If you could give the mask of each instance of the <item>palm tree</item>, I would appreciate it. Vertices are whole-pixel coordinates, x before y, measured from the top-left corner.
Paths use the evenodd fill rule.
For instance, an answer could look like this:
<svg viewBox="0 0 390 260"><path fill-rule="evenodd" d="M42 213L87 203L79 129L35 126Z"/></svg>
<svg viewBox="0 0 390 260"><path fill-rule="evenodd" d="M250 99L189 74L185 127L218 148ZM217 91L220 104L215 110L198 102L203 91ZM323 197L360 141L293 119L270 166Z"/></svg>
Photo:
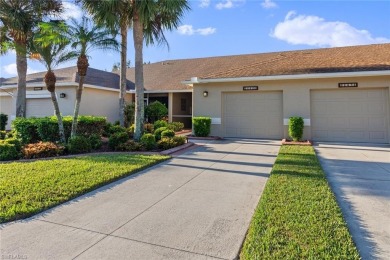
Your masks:
<svg viewBox="0 0 390 260"><path fill-rule="evenodd" d="M125 125L125 106L126 86L127 48L127 44L128 30L131 24L131 4L130 0L107 0L103 1L89 0L78 0L78 2L82 2L83 6L93 17L94 21L101 25L107 26L109 28L114 31L120 31L121 39L121 48L120 52L121 57L120 62L120 83L119 106L119 113L120 125L123 126Z"/></svg>
<svg viewBox="0 0 390 260"><path fill-rule="evenodd" d="M62 0L0 0L0 54L4 54L13 48L16 52L16 62L18 78L16 109L16 117L25 117L26 113L26 85L27 63L27 56L30 47L29 44L33 35L33 31L46 15L59 14L62 10Z"/></svg>
<svg viewBox="0 0 390 260"><path fill-rule="evenodd" d="M80 22L74 19L71 20L71 24L67 26L67 30L66 34L72 43L71 45L79 54L77 64L79 79L79 84L76 93L76 99L74 109L73 120L72 124L71 137L75 136L77 132L77 126L79 111L85 76L87 75L87 71L89 64L87 54L91 51L97 49L107 50L108 49L113 49L117 50L119 45L112 33L112 31L104 27L93 24L91 20L85 17L84 16Z"/></svg>
<svg viewBox="0 0 390 260"><path fill-rule="evenodd" d="M137 0L131 0L132 4L133 39L134 40L135 56L135 101L135 125L134 140L140 140L143 131L144 111L144 88L143 65L143 45L145 39L146 46L147 45L167 43L164 33L164 29L172 30L178 27L181 18L187 10L190 10L187 0L172 0L168 1L164 0L145 1Z"/></svg>
<svg viewBox="0 0 390 260"><path fill-rule="evenodd" d="M32 49L34 53L39 55L34 55L34 57L38 56L38 60L46 66L47 72L44 77L44 81L46 85L48 91L50 92L55 112L58 122L59 131L60 139L61 143L66 143L63 123L61 114L56 95L55 90L56 77L53 71L52 72L53 67L57 66L61 63L74 59L79 55L76 52L68 50L69 40L65 37L53 31L49 36L48 32L42 30L41 33L36 34L33 39ZM50 23L45 23L47 24L42 24L42 28ZM53 29L59 25L54 24Z"/></svg>

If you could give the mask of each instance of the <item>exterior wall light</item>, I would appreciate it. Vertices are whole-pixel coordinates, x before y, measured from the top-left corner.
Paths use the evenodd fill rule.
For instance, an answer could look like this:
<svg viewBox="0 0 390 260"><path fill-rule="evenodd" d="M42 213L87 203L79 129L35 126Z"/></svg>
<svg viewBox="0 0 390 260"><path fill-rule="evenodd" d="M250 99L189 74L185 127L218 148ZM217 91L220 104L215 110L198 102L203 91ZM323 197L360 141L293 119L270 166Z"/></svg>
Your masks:
<svg viewBox="0 0 390 260"><path fill-rule="evenodd" d="M208 91L204 91L203 94L204 97L208 97Z"/></svg>
<svg viewBox="0 0 390 260"><path fill-rule="evenodd" d="M65 98L66 97L66 93L60 93L60 98Z"/></svg>

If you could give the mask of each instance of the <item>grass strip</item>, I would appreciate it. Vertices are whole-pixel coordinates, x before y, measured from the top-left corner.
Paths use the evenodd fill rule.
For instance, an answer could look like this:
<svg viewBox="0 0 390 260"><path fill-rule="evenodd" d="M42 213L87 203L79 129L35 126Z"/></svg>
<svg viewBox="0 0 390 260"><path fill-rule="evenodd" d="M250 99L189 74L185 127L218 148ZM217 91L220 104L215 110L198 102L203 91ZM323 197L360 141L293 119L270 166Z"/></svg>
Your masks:
<svg viewBox="0 0 390 260"><path fill-rule="evenodd" d="M109 183L139 171L169 158L168 156L154 155L143 155L113 154L111 155L100 155L82 156L71 158L31 161L33 162L17 162L0 164L0 223L25 218L67 201Z"/></svg>
<svg viewBox="0 0 390 260"><path fill-rule="evenodd" d="M326 179L313 148L309 146L282 146L272 170L271 175L267 183L254 215L240 255L241 259L361 259L350 235L340 209Z"/></svg>

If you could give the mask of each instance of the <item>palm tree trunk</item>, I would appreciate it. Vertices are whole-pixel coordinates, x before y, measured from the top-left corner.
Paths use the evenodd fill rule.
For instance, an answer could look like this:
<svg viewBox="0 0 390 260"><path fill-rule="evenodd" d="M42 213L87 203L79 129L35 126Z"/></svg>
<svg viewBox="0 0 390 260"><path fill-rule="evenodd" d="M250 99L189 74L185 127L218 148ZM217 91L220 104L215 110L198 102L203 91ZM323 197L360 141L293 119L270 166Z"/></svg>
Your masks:
<svg viewBox="0 0 390 260"><path fill-rule="evenodd" d="M121 49L120 80L120 86L119 107L119 118L120 124L121 126L125 126L125 112L124 114L125 107L126 85L126 72L127 68L126 64L127 56L127 38L128 26L126 22L122 22L121 25Z"/></svg>
<svg viewBox="0 0 390 260"><path fill-rule="evenodd" d="M77 128L79 111L81 100L83 89L83 87L85 76L79 76L79 83L78 87L76 91L76 98L73 116L72 126L71 133L71 137L72 137L76 136L77 132Z"/></svg>
<svg viewBox="0 0 390 260"><path fill-rule="evenodd" d="M144 89L143 66L143 26L141 22L138 18L137 14L135 14L133 20L133 33L135 52L135 101L136 99L135 108L135 125L134 140L139 141L142 135L143 130L144 112Z"/></svg>
<svg viewBox="0 0 390 260"><path fill-rule="evenodd" d="M17 50L16 55L16 62L18 77L17 89L16 110L16 116L19 117L26 117L26 81L27 67L26 46L20 45L19 46L20 50Z"/></svg>
<svg viewBox="0 0 390 260"><path fill-rule="evenodd" d="M60 142L64 144L66 143L66 139L65 136L63 123L61 113L60 115L60 111L56 95L54 91L49 93L51 93L51 95L52 101L54 106L55 112L58 122L59 132L60 138Z"/></svg>

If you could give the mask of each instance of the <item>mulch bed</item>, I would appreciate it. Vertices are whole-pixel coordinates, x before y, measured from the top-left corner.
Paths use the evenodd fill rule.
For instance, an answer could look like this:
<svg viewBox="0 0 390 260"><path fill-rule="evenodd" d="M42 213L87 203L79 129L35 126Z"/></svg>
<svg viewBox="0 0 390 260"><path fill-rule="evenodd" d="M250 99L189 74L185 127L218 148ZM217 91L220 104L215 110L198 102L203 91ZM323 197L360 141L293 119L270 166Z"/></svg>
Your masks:
<svg viewBox="0 0 390 260"><path fill-rule="evenodd" d="M282 139L282 145L301 145L312 146L312 142L310 140L296 141L298 142L286 139Z"/></svg>

